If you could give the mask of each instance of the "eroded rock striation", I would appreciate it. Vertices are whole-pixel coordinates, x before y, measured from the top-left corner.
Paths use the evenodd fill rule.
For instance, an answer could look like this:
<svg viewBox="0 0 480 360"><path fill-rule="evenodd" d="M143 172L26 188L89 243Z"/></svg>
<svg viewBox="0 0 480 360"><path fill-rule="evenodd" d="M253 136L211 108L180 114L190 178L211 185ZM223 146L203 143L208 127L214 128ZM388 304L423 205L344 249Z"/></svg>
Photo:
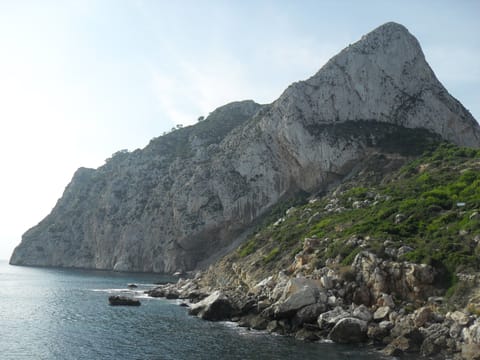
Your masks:
<svg viewBox="0 0 480 360"><path fill-rule="evenodd" d="M310 79L292 84L273 104L261 105L248 101L228 104L216 110L203 121L152 140L144 149L131 152L119 152L98 169L79 169L51 213L36 226L25 233L9 262L20 265L57 266L138 271L172 272L190 270L207 264L238 245L253 224L273 206L288 195L300 191L315 193L344 178L361 167L362 161L373 153L412 155L410 143L438 136L459 145L480 147L480 128L469 112L442 86L427 63L418 42L402 25L387 23L374 30L333 58Z"/></svg>

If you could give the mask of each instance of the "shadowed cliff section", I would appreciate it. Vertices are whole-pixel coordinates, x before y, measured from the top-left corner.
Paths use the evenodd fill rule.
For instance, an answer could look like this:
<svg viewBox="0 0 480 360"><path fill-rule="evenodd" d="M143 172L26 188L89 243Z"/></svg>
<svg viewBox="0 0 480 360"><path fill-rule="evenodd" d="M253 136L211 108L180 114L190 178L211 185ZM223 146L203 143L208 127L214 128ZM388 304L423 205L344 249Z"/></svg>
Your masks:
<svg viewBox="0 0 480 360"><path fill-rule="evenodd" d="M362 161L374 153L397 153L400 158L420 154L423 145L439 137L457 144L473 147L480 146L480 128L467 110L443 88L426 62L418 42L403 26L387 22L335 56L312 78L292 85L272 104L262 106L250 101L229 104L214 111L206 120L155 139L145 149L132 152L118 152L99 169L79 169L50 215L26 233L11 258L11 264L166 272L194 269L199 263L228 247L280 201L299 191L317 193L362 167Z"/></svg>

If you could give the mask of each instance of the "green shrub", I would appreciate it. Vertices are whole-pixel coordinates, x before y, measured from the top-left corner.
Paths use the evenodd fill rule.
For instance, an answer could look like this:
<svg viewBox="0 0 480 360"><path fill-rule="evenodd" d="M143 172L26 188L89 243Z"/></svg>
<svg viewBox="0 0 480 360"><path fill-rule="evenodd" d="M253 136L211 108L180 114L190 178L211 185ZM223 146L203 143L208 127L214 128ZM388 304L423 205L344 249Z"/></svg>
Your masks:
<svg viewBox="0 0 480 360"><path fill-rule="evenodd" d="M256 241L253 239L251 239L248 241L239 248L239 252L238 253L240 257L245 257L251 254L255 251L256 247Z"/></svg>
<svg viewBox="0 0 480 360"><path fill-rule="evenodd" d="M270 262L277 257L277 256L280 252L280 248L276 247L274 247L266 256L265 255L263 259L265 263L269 263Z"/></svg>

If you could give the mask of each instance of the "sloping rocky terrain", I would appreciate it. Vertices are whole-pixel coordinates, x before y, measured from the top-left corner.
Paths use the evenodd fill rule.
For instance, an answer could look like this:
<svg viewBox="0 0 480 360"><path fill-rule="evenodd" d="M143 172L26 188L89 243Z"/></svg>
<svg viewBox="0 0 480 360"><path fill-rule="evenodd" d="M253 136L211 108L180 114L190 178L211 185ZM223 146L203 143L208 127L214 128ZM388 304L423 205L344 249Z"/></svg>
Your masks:
<svg viewBox="0 0 480 360"><path fill-rule="evenodd" d="M367 343L391 356L420 354L428 358L479 359L480 346L480 150L461 148L446 143L434 144L422 156L400 167L398 156L372 155L360 172L325 194L304 199L296 198L297 205L291 206L287 203L256 229L242 246L191 279L182 279L176 284L164 285L150 291L150 295L185 299L190 306L189 313L208 320L234 320L241 326L293 336L300 340L313 341L327 338L339 343ZM378 169L386 167L392 170L384 175Z"/></svg>
<svg viewBox="0 0 480 360"><path fill-rule="evenodd" d="M480 147L480 127L467 110L447 92L437 79L425 59L417 40L402 25L387 23L374 30L333 58L310 79L293 84L272 104L262 106L250 101L229 104L216 110L202 122L154 139L144 149L131 152L119 152L98 169L79 169L51 213L42 221L24 234L21 244L16 248L10 262L19 265L56 266L122 270L168 272L191 270L206 265L240 243L277 204L297 193L317 194L357 173L373 154L382 154L403 161L422 152L422 146L410 146L410 142L428 145L436 136L461 146Z"/></svg>

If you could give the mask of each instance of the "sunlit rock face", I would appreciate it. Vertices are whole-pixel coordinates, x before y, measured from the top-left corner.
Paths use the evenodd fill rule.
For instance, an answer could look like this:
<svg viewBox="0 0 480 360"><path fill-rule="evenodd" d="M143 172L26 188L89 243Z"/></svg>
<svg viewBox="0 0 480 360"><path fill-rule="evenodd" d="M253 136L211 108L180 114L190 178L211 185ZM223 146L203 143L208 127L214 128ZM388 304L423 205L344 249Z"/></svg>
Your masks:
<svg viewBox="0 0 480 360"><path fill-rule="evenodd" d="M16 248L10 262L21 265L57 266L138 271L172 272L204 266L240 243L254 222L282 199L300 191L315 194L361 168L362 159L373 152L411 155L412 145L435 135L457 144L473 147L480 147L480 126L467 110L444 89L427 63L418 42L402 25L387 22L339 53L308 80L294 83L272 104L260 105L250 101L231 103L216 110L201 122L152 140L144 149L131 152L119 152L97 170L80 168L51 213L44 220L24 234L21 244Z"/></svg>

